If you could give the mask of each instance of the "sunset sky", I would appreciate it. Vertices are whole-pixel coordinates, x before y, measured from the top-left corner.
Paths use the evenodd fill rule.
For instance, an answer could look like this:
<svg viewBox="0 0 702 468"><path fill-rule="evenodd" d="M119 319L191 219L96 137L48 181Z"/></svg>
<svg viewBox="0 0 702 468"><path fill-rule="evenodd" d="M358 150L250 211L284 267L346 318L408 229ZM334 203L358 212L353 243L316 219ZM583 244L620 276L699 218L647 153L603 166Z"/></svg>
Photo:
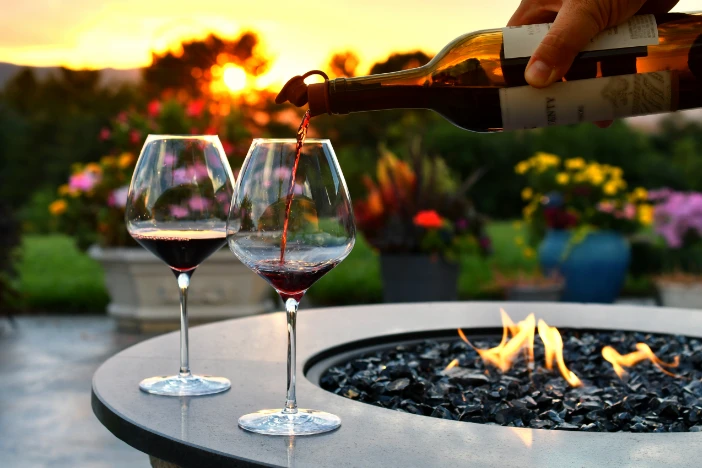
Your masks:
<svg viewBox="0 0 702 468"><path fill-rule="evenodd" d="M85 67L90 68L132 68L149 64L151 50L163 50L179 39L199 37L210 31L232 38L243 29L253 29L261 34L264 50L275 60L272 69L261 81L262 86L277 84L296 74L324 66L334 51L352 49L362 58L360 72L367 72L369 65L395 51L423 50L433 54L454 37L469 31L503 26L518 4L519 0L356 0L352 1L214 0L189 1L179 0L32 0L21 2L14 0L0 0L0 61L26 65ZM676 11L702 10L702 0L680 0Z"/></svg>

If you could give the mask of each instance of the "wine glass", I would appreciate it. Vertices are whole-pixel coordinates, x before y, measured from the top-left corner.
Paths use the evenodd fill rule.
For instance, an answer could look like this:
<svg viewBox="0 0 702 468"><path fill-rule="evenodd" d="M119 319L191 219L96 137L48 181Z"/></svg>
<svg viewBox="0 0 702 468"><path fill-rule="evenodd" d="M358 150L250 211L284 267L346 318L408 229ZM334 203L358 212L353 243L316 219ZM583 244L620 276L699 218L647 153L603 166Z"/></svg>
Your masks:
<svg viewBox="0 0 702 468"><path fill-rule="evenodd" d="M226 244L226 223L233 190L233 176L218 136L192 136L148 135L138 160L129 189L125 217L128 232L142 246L166 263L175 274L180 293L180 369L177 375L152 377L139 382L140 389L149 393L172 396L191 396L212 394L228 390L232 384L225 378L191 374L189 366L187 296L190 280L198 265Z"/></svg>
<svg viewBox="0 0 702 468"><path fill-rule="evenodd" d="M297 408L295 390L296 374L295 361L296 340L295 329L299 302L309 287L345 258L353 248L355 237L354 217L347 187L332 147L328 140L306 140L296 163L296 139L255 139L243 164L236 186L227 227L227 238L231 250L242 262L270 283L285 303L288 335L288 362L287 397L283 409L262 410L239 418L239 426L245 430L270 435L306 435L327 432L340 426L340 420L337 416L317 410Z"/></svg>

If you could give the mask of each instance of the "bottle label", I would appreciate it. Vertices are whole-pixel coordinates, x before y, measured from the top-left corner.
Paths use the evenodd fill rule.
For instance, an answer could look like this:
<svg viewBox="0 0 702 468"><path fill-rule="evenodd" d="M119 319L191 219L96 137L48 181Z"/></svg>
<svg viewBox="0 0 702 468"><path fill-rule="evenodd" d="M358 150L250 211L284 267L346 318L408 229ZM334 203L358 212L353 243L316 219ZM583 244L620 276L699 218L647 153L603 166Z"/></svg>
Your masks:
<svg viewBox="0 0 702 468"><path fill-rule="evenodd" d="M528 86L499 89L500 103L504 130L528 129L559 125L564 125L659 113L675 110L676 100L674 92L677 88L675 81L676 75L670 71L655 72L559 82L546 88L538 89Z"/></svg>
<svg viewBox="0 0 702 468"><path fill-rule="evenodd" d="M654 15L638 15L631 18L623 24L607 29L594 37L583 51L589 51L625 48L654 45L659 43L657 24ZM505 59L529 57L533 54L552 25L551 23L502 28Z"/></svg>

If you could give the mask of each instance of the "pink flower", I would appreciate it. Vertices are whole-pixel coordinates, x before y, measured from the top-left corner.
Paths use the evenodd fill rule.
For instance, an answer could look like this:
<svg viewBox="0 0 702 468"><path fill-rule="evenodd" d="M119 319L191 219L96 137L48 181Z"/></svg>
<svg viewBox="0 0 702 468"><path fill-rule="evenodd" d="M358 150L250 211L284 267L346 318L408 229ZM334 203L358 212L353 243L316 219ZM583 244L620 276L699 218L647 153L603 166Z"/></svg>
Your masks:
<svg viewBox="0 0 702 468"><path fill-rule="evenodd" d="M203 100L197 99L199 100L194 100L189 103L187 108L186 113L189 117L200 117L204 110L205 104Z"/></svg>
<svg viewBox="0 0 702 468"><path fill-rule="evenodd" d="M100 180L100 176L92 172L85 171L80 173L72 175L69 179L69 187L74 190L86 192L91 190Z"/></svg>
<svg viewBox="0 0 702 468"><path fill-rule="evenodd" d="M150 101L147 107L147 112L150 117L157 117L160 113L161 107L161 103L157 100L154 100Z"/></svg>
<svg viewBox="0 0 702 468"><path fill-rule="evenodd" d="M170 212L171 216L178 218L181 218L186 217L189 213L188 209L180 206L178 205L172 205L168 208L170 208Z"/></svg>
<svg viewBox="0 0 702 468"><path fill-rule="evenodd" d="M120 112L117 116L116 118L117 122L122 124L127 123L128 119L127 113L125 112Z"/></svg>
<svg viewBox="0 0 702 468"><path fill-rule="evenodd" d="M624 209L615 213L615 217L620 218L624 218L630 220L634 219L636 216L636 206L630 203L627 203L624 208Z"/></svg>
<svg viewBox="0 0 702 468"><path fill-rule="evenodd" d="M114 190L109 194L107 202L108 206L113 207L122 208L126 207L127 200L128 196L129 186L124 186Z"/></svg>
<svg viewBox="0 0 702 468"><path fill-rule="evenodd" d="M228 207L231 202L232 195L229 193L223 191L218 193L217 192L216 198L217 202Z"/></svg>
<svg viewBox="0 0 702 468"><path fill-rule="evenodd" d="M209 172L206 165L205 165L200 162L197 162L189 168L190 172L195 179L205 179L209 178Z"/></svg>
<svg viewBox="0 0 702 468"><path fill-rule="evenodd" d="M141 139L141 134L142 133L137 130L134 129L130 131L129 135L130 141L131 143L136 145L136 144L140 143Z"/></svg>
<svg viewBox="0 0 702 468"><path fill-rule="evenodd" d="M300 184L295 184L293 189L293 193L297 195L302 195L304 192L304 185Z"/></svg>
<svg viewBox="0 0 702 468"><path fill-rule="evenodd" d="M174 154L170 153L165 153L163 161L164 161L164 165L170 166L174 164L175 163L177 158L176 157Z"/></svg>
<svg viewBox="0 0 702 468"><path fill-rule="evenodd" d="M111 132L109 128L103 127L100 132L99 135L99 139L103 141L105 141L109 139L111 135Z"/></svg>
<svg viewBox="0 0 702 468"><path fill-rule="evenodd" d="M188 203L191 210L196 211L203 211L208 210L211 204L210 200L207 199L201 196L195 196L190 199Z"/></svg>
<svg viewBox="0 0 702 468"><path fill-rule="evenodd" d="M190 183L192 179L190 172L187 168L181 168L183 167L173 170L173 183L177 185L182 185Z"/></svg>
<svg viewBox="0 0 702 468"><path fill-rule="evenodd" d="M280 180L286 180L290 178L291 176L291 169L287 167L277 167L277 168L273 170L273 177Z"/></svg>
<svg viewBox="0 0 702 468"><path fill-rule="evenodd" d="M598 210L605 213L613 213L615 210L615 204L609 201L601 201L597 206Z"/></svg>

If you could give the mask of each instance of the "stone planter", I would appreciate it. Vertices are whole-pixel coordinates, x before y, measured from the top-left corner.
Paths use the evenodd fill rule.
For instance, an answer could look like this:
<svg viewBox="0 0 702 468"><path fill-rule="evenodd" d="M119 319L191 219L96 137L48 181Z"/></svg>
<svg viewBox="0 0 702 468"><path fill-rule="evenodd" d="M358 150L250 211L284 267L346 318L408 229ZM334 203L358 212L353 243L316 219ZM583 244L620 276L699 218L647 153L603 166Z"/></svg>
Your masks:
<svg viewBox="0 0 702 468"><path fill-rule="evenodd" d="M411 302L454 301L458 299L457 284L460 269L458 264L449 263L440 258L433 257L428 255L395 255L381 254L380 258L384 303Z"/></svg>
<svg viewBox="0 0 702 468"><path fill-rule="evenodd" d="M163 262L142 248L102 248L94 246L88 250L89 255L101 264L105 273L105 284L112 300L107 308L108 314L116 318L120 327L157 331L177 328L179 321L179 294L174 274ZM252 315L272 310L273 302L270 298L270 286L240 262L226 249L222 249L206 260L195 272L188 296L188 314L191 324Z"/></svg>
<svg viewBox="0 0 702 468"><path fill-rule="evenodd" d="M656 284L661 302L664 307L695 309L702 309L702 282L698 283L686 283L661 280L657 280Z"/></svg>

